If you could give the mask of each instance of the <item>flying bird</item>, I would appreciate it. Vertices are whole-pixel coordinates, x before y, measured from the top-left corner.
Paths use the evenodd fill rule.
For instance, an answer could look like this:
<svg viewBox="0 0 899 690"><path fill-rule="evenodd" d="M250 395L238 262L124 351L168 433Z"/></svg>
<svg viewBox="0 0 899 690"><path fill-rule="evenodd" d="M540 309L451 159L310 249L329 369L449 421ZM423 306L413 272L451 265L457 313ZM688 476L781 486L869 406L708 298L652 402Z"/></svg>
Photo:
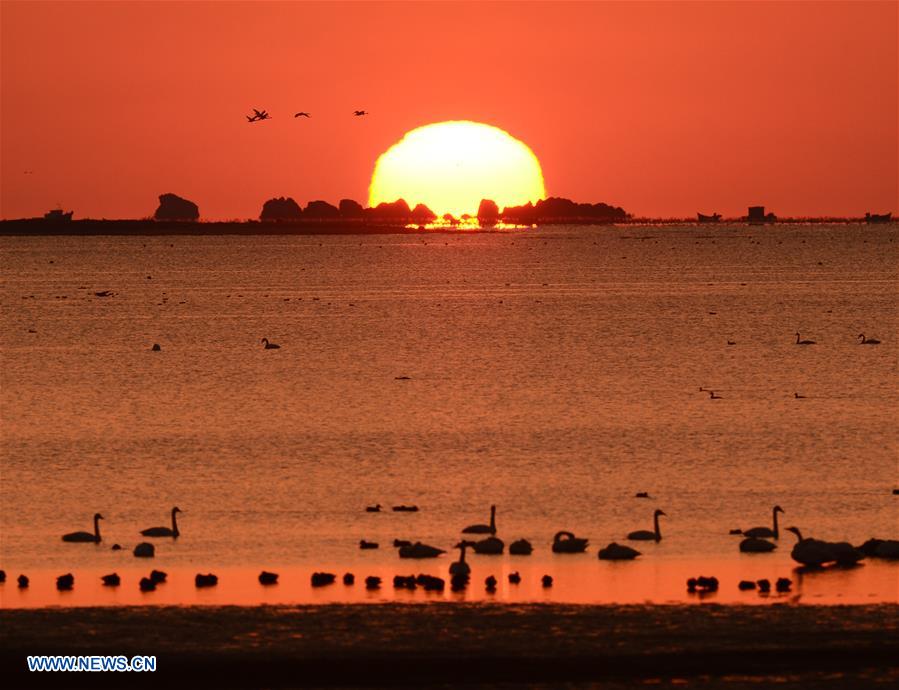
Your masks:
<svg viewBox="0 0 899 690"><path fill-rule="evenodd" d="M366 111L362 110L355 110L353 114L358 117L359 116L364 116L370 114Z"/></svg>
<svg viewBox="0 0 899 690"><path fill-rule="evenodd" d="M260 110L253 108L254 114L251 116L246 116L249 123L272 118L269 113L264 109L260 111Z"/></svg>
<svg viewBox="0 0 899 690"><path fill-rule="evenodd" d="M306 112L299 112L294 115L295 118L302 117L310 118L311 117L310 113Z"/></svg>

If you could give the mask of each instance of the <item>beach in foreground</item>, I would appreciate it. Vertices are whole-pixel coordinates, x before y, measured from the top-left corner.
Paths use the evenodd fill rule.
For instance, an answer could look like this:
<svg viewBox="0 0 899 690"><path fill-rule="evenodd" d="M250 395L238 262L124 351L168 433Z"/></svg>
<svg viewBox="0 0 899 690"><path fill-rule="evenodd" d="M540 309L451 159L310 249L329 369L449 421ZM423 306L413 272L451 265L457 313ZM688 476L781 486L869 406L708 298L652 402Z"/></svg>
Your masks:
<svg viewBox="0 0 899 690"><path fill-rule="evenodd" d="M143 607L19 610L0 612L3 674L16 688L44 684L60 687L123 683L124 674L28 674L24 657L36 653L157 655L157 672L127 674L127 685L186 686L202 681L204 687L295 687L376 685L382 687L512 687L524 682L530 687L769 687L884 687L899 680L899 607L892 605L864 606L611 606L440 604L387 604L284 607Z"/></svg>

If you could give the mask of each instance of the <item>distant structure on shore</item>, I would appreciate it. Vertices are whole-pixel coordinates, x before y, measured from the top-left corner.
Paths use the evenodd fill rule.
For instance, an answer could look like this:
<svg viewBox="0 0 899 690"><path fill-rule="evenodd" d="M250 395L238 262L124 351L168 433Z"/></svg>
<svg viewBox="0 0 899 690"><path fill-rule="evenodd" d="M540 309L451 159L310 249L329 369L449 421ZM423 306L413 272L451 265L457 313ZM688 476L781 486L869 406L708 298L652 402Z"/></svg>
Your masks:
<svg viewBox="0 0 899 690"><path fill-rule="evenodd" d="M196 204L188 200L171 193L168 193L159 195L159 200L160 204L154 215L154 220L179 221L197 221L199 218L199 210Z"/></svg>
<svg viewBox="0 0 899 690"><path fill-rule="evenodd" d="M579 224L614 223L628 220L631 216L623 209L600 202L595 204L574 202L566 198L556 197L550 197L533 204L529 203L522 206L504 208L500 217L503 222L513 224L541 224L556 223Z"/></svg>
<svg viewBox="0 0 899 690"><path fill-rule="evenodd" d="M891 222L892 212L889 212L885 214L873 214L869 212L866 212L865 217L865 222L870 223L887 223Z"/></svg>
<svg viewBox="0 0 899 690"><path fill-rule="evenodd" d="M764 206L750 206L748 209L747 221L749 224L756 225L776 222L777 218L773 212L766 214Z"/></svg>
<svg viewBox="0 0 899 690"><path fill-rule="evenodd" d="M701 213L697 213L697 218L699 223L718 223L721 219L721 215L717 213L710 215L706 215Z"/></svg>
<svg viewBox="0 0 899 690"><path fill-rule="evenodd" d="M62 209L53 209L44 214L44 220L54 222L66 222L71 221L73 215L73 211L64 212Z"/></svg>

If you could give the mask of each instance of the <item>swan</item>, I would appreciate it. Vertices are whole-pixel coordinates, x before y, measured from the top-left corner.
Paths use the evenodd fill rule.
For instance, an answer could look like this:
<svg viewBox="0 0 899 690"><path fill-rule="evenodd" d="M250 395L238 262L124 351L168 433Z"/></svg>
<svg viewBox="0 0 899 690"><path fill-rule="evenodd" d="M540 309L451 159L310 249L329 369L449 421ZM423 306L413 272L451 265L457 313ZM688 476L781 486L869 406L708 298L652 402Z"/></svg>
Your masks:
<svg viewBox="0 0 899 690"><path fill-rule="evenodd" d="M744 536L756 538L770 538L779 539L778 521L777 513L786 513L780 506L774 506L772 511L773 521L773 528L763 527L755 527L743 532Z"/></svg>
<svg viewBox="0 0 899 690"><path fill-rule="evenodd" d="M365 510L370 513L381 512L381 504L377 504L372 506L367 506Z"/></svg>
<svg viewBox="0 0 899 690"><path fill-rule="evenodd" d="M421 559L424 558L434 558L446 552L444 550L419 542L409 545L399 547L399 558L406 558Z"/></svg>
<svg viewBox="0 0 899 690"><path fill-rule="evenodd" d="M805 339L800 341L800 333L798 332L794 335L796 335L796 340L795 344L800 345L813 345L817 343L814 341Z"/></svg>
<svg viewBox="0 0 899 690"><path fill-rule="evenodd" d="M472 542L472 547L475 552L476 553L484 555L500 555L503 553L505 546L502 540L494 536L491 536L476 542Z"/></svg>
<svg viewBox="0 0 899 690"><path fill-rule="evenodd" d="M566 531L560 531L554 535L552 549L553 553L580 553L586 550L588 543L588 539L575 537L573 533Z"/></svg>
<svg viewBox="0 0 899 690"><path fill-rule="evenodd" d="M629 546L619 544L612 542L606 547L598 551L598 558L601 560L631 560L642 554Z"/></svg>
<svg viewBox="0 0 899 690"><path fill-rule="evenodd" d="M262 570L258 577L260 584L267 585L272 585L277 584L278 578L278 574L271 572Z"/></svg>
<svg viewBox="0 0 899 690"><path fill-rule="evenodd" d="M171 515L172 527L153 527L141 531L140 534L147 537L171 537L176 538L180 535L176 520L176 514L182 512L177 506L171 509Z"/></svg>
<svg viewBox="0 0 899 690"><path fill-rule="evenodd" d="M544 575L541 579L542 586L545 588L550 588L553 584L553 577L549 575Z"/></svg>
<svg viewBox="0 0 899 690"><path fill-rule="evenodd" d="M452 563L449 568L449 572L451 576L460 575L469 575L471 570L469 564L465 562L465 556L466 548L472 545L472 542L464 541L460 541L455 548L460 548L460 556L458 561Z"/></svg>
<svg viewBox="0 0 899 690"><path fill-rule="evenodd" d="M794 392L794 398L797 399L805 399L806 396L802 395L801 396L798 392Z"/></svg>
<svg viewBox="0 0 899 690"><path fill-rule="evenodd" d="M522 538L511 543L509 547L509 551L510 555L530 555L534 549L528 540Z"/></svg>
<svg viewBox="0 0 899 690"><path fill-rule="evenodd" d="M492 504L491 509L490 525L482 524L476 524L465 527L462 531L462 533L469 534L487 534L496 535L496 529L495 521L496 511L496 506Z"/></svg>
<svg viewBox="0 0 899 690"><path fill-rule="evenodd" d="M151 578L143 577L139 582L139 589L144 592L156 590L156 583ZM199 575L196 577L200 577ZM196 586L200 586L199 584Z"/></svg>
<svg viewBox="0 0 899 690"><path fill-rule="evenodd" d="M218 577L214 574L208 573L210 574L197 574L195 577L195 586L198 588L215 586L218 582Z"/></svg>
<svg viewBox="0 0 899 690"><path fill-rule="evenodd" d="M264 344L264 349L280 349L280 345L274 343L270 343L268 339L263 337L260 342Z"/></svg>
<svg viewBox="0 0 899 690"><path fill-rule="evenodd" d="M795 534L798 540L791 552L791 557L796 561L807 566L817 567L836 562L841 565L853 565L864 558L864 554L845 542L834 543L810 538L804 538L798 528L792 527L786 529Z"/></svg>
<svg viewBox="0 0 899 690"><path fill-rule="evenodd" d="M514 571L508 575L508 580L510 584L520 584L521 580L521 577L518 571Z"/></svg>
<svg viewBox="0 0 899 690"><path fill-rule="evenodd" d="M495 591L497 585L497 581L494 575L489 575L485 580L485 587L487 591Z"/></svg>
<svg viewBox="0 0 899 690"><path fill-rule="evenodd" d="M749 537L742 540L739 545L739 551L746 553L766 553L774 550L778 547L774 543L761 538L753 537Z"/></svg>
<svg viewBox="0 0 899 690"><path fill-rule="evenodd" d="M342 581L344 585L349 586L353 585L355 582L355 578L354 574L348 572L343 575Z"/></svg>
<svg viewBox="0 0 899 690"><path fill-rule="evenodd" d="M648 541L653 540L657 542L663 539L660 532L659 519L660 516L668 516L662 510L658 509L654 513L654 531L643 530L633 531L627 535L627 539L634 540Z"/></svg>
<svg viewBox="0 0 899 690"><path fill-rule="evenodd" d="M104 519L102 515L98 513L96 513L93 518L94 522L94 532L92 533L81 531L69 533L62 536L62 540L65 542L86 542L99 543L101 539L99 528L99 520Z"/></svg>
<svg viewBox="0 0 899 690"><path fill-rule="evenodd" d="M136 557L155 557L155 548L153 544L146 542L142 542L135 547L132 554Z"/></svg>
<svg viewBox="0 0 899 690"><path fill-rule="evenodd" d="M102 581L104 586L119 586L121 581L120 576L116 573L112 573L107 575L101 576Z"/></svg>
<svg viewBox="0 0 899 690"><path fill-rule="evenodd" d="M23 589L28 588L30 580L29 580L28 576L24 575L25 574L20 574L17 579L18 588Z"/></svg>
<svg viewBox="0 0 899 690"><path fill-rule="evenodd" d="M74 585L74 576L70 573L65 574L57 577L56 584L58 590L71 590Z"/></svg>
<svg viewBox="0 0 899 690"><path fill-rule="evenodd" d="M363 539L359 543L359 549L366 550L375 549L379 548L379 544L376 542L370 542Z"/></svg>
<svg viewBox="0 0 899 690"><path fill-rule="evenodd" d="M859 334L858 337L860 340L860 345L876 345L880 344L880 341L876 339L867 339L864 334Z"/></svg>
<svg viewBox="0 0 899 690"><path fill-rule="evenodd" d="M711 391L707 391L710 393L710 399L723 399L722 396L717 395L715 392L710 390Z"/></svg>

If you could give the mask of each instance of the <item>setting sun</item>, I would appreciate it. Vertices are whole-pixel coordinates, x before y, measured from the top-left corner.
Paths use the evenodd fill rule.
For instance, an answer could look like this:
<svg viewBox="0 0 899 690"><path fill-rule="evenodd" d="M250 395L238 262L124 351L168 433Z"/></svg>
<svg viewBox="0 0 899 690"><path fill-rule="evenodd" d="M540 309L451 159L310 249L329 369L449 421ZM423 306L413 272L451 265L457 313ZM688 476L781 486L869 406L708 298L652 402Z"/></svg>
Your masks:
<svg viewBox="0 0 899 690"><path fill-rule="evenodd" d="M373 174L369 194L369 206L404 198L412 207L422 202L439 215L450 213L458 217L464 213L475 214L481 199L493 199L500 208L534 202L546 196L539 160L527 145L499 128L470 121L449 121L428 125L412 130L378 158Z"/></svg>

